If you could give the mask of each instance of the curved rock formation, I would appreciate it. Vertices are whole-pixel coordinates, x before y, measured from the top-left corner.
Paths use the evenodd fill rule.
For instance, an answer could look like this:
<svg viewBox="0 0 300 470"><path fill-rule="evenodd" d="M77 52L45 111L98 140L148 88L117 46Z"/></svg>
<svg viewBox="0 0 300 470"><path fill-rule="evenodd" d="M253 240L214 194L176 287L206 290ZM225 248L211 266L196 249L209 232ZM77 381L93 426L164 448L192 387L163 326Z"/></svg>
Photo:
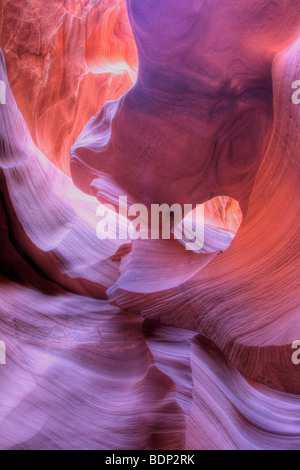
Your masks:
<svg viewBox="0 0 300 470"><path fill-rule="evenodd" d="M299 161L297 143L299 139L299 108L291 102L291 85L296 77L300 54L299 49L300 43L296 42L292 48L277 57L273 70L274 96L274 124L272 138L256 178L247 213L239 232L228 250L209 264L187 284L170 291L153 292L150 296L138 296L136 286L139 271L147 271L149 276L156 278L151 257L143 256L143 251L134 249L126 262L126 275L108 290L110 300L125 308L143 312L145 316L179 327L198 331L208 336L225 352L227 357L245 376L278 389L300 393L300 380L298 368L291 361L291 345L300 334L299 303L299 239L298 234L299 202ZM161 262L156 271L161 270Z"/></svg>
<svg viewBox="0 0 300 470"><path fill-rule="evenodd" d="M72 174L75 183L87 193L98 172L108 173L121 186L141 202L156 203L201 203L217 195L227 195L239 200L244 208L247 204L255 175L272 133L272 90L271 67L276 53L295 40L299 31L300 15L299 7L291 0L275 5L261 1L251 7L248 1L224 1L189 1L185 4L178 0L160 2L154 9L152 1L128 1L129 14L139 53L139 73L136 85L117 102L107 103L97 116L89 122L71 150ZM274 22L280 13L281 20Z"/></svg>
<svg viewBox="0 0 300 470"><path fill-rule="evenodd" d="M21 2L14 0L0 0L0 44L5 54L12 91L29 128L31 135L41 151L60 168L69 174L69 149L82 130L85 124L107 100L118 98L131 87L136 78L137 68L136 49L128 19L124 0L97 1L51 0L46 2L42 0L26 0Z"/></svg>
<svg viewBox="0 0 300 470"><path fill-rule="evenodd" d="M1 46L0 79L6 83L6 104L0 104L0 340L6 344L6 365L0 365L0 449L300 449L300 365L292 364L292 343L300 338L299 293L299 138L300 107L292 101L293 83L300 78L300 7L292 0L277 2L238 0L164 0L153 5L152 0L127 0L127 9L140 60L136 84L137 58L124 1L27 1L21 5L10 0L1 0ZM168 240L99 240L96 235L98 201L116 205L119 197L126 195L132 203L204 204L204 244L201 250L187 251L174 237ZM71 169L76 188L68 174L67 154L71 145ZM119 228L124 236L128 224L124 219Z"/></svg>

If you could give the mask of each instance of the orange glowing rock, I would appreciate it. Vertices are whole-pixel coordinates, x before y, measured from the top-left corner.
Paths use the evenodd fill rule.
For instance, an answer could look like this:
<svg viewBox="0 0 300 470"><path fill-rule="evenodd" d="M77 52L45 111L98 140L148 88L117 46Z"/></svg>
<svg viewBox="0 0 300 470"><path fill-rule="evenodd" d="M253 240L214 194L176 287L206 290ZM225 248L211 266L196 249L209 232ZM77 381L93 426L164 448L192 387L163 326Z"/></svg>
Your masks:
<svg viewBox="0 0 300 470"><path fill-rule="evenodd" d="M18 105L26 121L33 139L43 153L60 168L69 174L69 150L87 122L106 101L118 98L134 84L137 72L137 53L128 18L124 0L112 0L108 2L74 1L69 0L65 2L30 0L20 2L3 0L0 5L0 15L5 18L0 27L0 43L5 55L11 86Z"/></svg>

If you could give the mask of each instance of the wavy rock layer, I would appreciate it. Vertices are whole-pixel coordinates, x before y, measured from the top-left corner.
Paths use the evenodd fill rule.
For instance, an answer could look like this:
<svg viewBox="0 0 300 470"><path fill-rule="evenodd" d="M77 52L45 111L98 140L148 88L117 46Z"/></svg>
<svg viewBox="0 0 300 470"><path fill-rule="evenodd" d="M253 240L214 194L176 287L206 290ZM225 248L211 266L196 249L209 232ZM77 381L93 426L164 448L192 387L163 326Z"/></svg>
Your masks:
<svg viewBox="0 0 300 470"><path fill-rule="evenodd" d="M247 377L279 389L296 393L300 393L300 381L299 370L290 359L291 345L300 334L299 307L299 239L298 235L299 203L299 161L297 143L299 139L299 108L291 103L291 84L295 79L300 58L300 42L296 42L292 48L277 57L273 67L275 119L272 138L256 178L248 209L240 230L228 250L205 267L187 283L171 290L146 295L138 295L139 271L147 271L149 278L148 285L161 269L161 261L156 273L152 268L152 256L143 256L143 251L135 247L124 264L127 275L127 283L123 281L124 277L108 290L110 300L127 309L138 310L146 316L178 327L196 330L208 336L225 352L227 357Z"/></svg>
<svg viewBox="0 0 300 470"><path fill-rule="evenodd" d="M166 0L160 2L128 0L127 7L139 54L139 74L135 86L118 100L106 103L97 116L88 122L72 149L72 175L81 192L58 166L67 170L66 153L89 118L110 98L119 98L135 81L136 57L124 2L28 2L21 7L8 1L1 2L1 40L8 63L8 78L1 53L0 77L7 85L6 105L0 105L0 220L1 224L0 281L0 340L6 342L7 364L0 367L0 449L300 449L300 366L293 365L291 344L300 338L299 301L299 134L300 108L291 103L292 82L298 78L300 7L290 0L280 2L219 1ZM96 199L114 202L123 195L141 203L206 203L207 252L189 253L176 240L99 240L96 236ZM221 249L218 229L231 236L227 251Z"/></svg>
<svg viewBox="0 0 300 470"><path fill-rule="evenodd" d="M42 0L0 0L0 43L6 57L8 72L13 93L30 130L31 135L41 151L60 168L69 174L69 149L82 130L85 124L107 100L118 98L130 88L136 79L137 69L137 60L136 49L128 19L125 2L121 0L96 1L52 0L46 2Z"/></svg>

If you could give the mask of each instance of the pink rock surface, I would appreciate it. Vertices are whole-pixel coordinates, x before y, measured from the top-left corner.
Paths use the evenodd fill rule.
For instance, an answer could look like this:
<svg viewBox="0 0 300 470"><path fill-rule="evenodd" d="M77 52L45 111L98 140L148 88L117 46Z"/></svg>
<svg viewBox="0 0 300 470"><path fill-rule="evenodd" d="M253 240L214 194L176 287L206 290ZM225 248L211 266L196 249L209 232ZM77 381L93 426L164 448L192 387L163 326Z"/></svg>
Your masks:
<svg viewBox="0 0 300 470"><path fill-rule="evenodd" d="M122 1L25 1L2 0L0 29L1 47L0 79L6 83L6 105L0 105L0 341L6 342L7 365L0 365L0 449L300 449L300 368L292 363L292 342L300 339L299 282L299 133L300 109L291 102L292 84L298 77L300 57L300 9L296 2L239 1L165 0L159 2L134 0ZM205 244L200 252L187 252L177 240L98 240L96 232L98 200L114 203L123 195L138 203L205 203ZM73 182L67 174L70 147ZM136 84L137 64L135 42L140 57Z"/></svg>
<svg viewBox="0 0 300 470"><path fill-rule="evenodd" d="M121 186L141 202L156 203L201 203L217 195L227 195L239 200L244 208L247 204L255 175L269 141L272 130L272 88L271 69L275 54L294 41L299 31L300 17L299 7L290 0L274 5L263 0L251 6L248 1L210 1L209 5L201 0L189 1L185 4L178 0L160 2L154 9L152 0L132 0L127 2L129 14L139 53L139 73L136 85L117 102L107 103L97 116L89 122L71 150L72 175L76 184L87 193L98 172L108 173Z"/></svg>
<svg viewBox="0 0 300 470"><path fill-rule="evenodd" d="M227 251L216 258L185 284L170 290L166 282L166 291L154 292L147 296L138 294L139 271L148 272L148 285L162 269L162 261L154 272L152 256L145 256L137 246L123 263L127 274L108 290L110 300L127 309L140 311L146 316L182 328L196 330L208 336L225 352L226 356L245 376L278 389L300 393L300 381L299 370L290 359L291 345L300 334L299 305L299 241L298 232L299 206L299 161L297 143L299 139L299 108L291 103L291 90L300 56L299 40L292 48L278 56L274 63L273 73L274 93L274 124L272 138L256 178L248 209L240 230Z"/></svg>

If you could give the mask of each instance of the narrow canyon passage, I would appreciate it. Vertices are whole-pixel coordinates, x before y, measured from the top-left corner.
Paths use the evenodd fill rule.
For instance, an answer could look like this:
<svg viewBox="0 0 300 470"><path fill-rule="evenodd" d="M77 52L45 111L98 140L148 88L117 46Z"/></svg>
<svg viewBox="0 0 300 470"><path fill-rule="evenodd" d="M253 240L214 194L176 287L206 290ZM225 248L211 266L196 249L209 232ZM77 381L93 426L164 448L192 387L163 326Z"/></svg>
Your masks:
<svg viewBox="0 0 300 470"><path fill-rule="evenodd" d="M134 0L84 1L0 0L1 96L0 113L0 449L196 450L300 449L300 366L292 345L300 341L299 150L300 109L295 84L300 78L300 5L293 1L199 0ZM192 251L172 234L168 239L137 239L97 236L99 203L116 207L121 196L133 203L149 208L155 205L200 205L203 210L203 246ZM127 220L119 219L118 230L127 234Z"/></svg>

